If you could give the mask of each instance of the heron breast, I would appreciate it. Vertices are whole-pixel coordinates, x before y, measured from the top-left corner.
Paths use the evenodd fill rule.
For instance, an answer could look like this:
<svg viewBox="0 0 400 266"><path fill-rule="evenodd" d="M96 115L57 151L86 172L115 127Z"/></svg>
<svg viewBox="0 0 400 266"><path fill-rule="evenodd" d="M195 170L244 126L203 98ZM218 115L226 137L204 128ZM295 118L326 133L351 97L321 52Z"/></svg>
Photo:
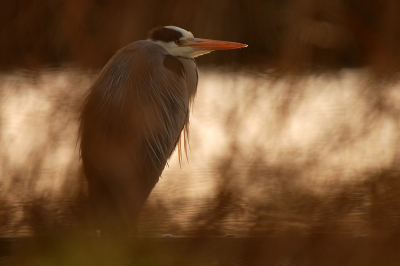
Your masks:
<svg viewBox="0 0 400 266"><path fill-rule="evenodd" d="M192 59L181 57L177 57L180 62L181 62L186 73L186 79L189 99L193 99L196 93L197 89L198 78L197 65L194 59Z"/></svg>

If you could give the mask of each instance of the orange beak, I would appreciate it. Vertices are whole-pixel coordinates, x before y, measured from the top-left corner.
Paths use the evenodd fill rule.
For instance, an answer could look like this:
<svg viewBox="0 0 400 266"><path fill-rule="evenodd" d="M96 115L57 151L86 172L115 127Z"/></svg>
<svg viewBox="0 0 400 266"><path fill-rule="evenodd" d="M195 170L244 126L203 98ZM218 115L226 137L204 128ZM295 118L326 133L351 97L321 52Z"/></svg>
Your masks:
<svg viewBox="0 0 400 266"><path fill-rule="evenodd" d="M188 46L192 47L196 50L207 50L211 51L218 50L227 50L244 48L248 46L247 44L238 43L234 42L223 41L206 39L196 38L191 38L193 39L188 39L188 44L185 46Z"/></svg>

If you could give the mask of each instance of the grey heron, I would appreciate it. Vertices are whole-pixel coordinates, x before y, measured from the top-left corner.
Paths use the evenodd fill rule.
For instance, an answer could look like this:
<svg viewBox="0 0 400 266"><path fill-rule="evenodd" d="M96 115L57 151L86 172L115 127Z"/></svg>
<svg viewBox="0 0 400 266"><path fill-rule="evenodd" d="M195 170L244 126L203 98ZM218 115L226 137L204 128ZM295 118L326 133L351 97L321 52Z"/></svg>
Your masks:
<svg viewBox="0 0 400 266"><path fill-rule="evenodd" d="M177 146L180 158L188 140L189 124L189 108L196 94L198 78L197 66L194 58L214 51L242 48L248 46L240 43L195 38L191 32L174 26L156 27L148 33L148 39L134 42L121 49L109 60L88 92L82 110L80 120L80 148L84 171L88 183L89 203L95 216L97 229L107 232L134 233L139 215L145 202L159 179L168 159Z"/></svg>

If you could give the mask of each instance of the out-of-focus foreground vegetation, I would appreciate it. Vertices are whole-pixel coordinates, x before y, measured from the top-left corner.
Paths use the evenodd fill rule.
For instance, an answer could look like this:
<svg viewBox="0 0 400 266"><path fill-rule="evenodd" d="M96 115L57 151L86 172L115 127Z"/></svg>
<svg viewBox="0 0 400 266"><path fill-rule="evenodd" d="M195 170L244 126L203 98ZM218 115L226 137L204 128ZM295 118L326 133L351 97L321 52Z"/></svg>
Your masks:
<svg viewBox="0 0 400 266"><path fill-rule="evenodd" d="M139 228L139 236L159 236L165 234L199 236L218 236L229 234L247 236L315 235L326 234L346 236L389 236L391 240L387 246L392 247L400 232L400 181L399 142L400 89L398 72L400 64L400 3L395 0L371 1L262 0L240 1L217 0L209 1L130 1L90 0L53 1L47 0L17 1L0 1L0 185L0 236L37 236L76 232L83 235L89 234L86 204L86 190L77 143L78 116L83 97L101 68L116 50L133 41L145 38L148 30L157 25L175 25L191 31L198 37L242 42L249 45L247 49L212 53L197 60L200 70L199 91L195 101L191 125L191 148L188 153L189 162L178 163L176 156L172 157L143 212ZM315 241L309 254L301 250L300 257L315 254L320 242ZM73 258L81 253L71 245L67 249ZM165 257L153 259L154 264L166 263Z"/></svg>

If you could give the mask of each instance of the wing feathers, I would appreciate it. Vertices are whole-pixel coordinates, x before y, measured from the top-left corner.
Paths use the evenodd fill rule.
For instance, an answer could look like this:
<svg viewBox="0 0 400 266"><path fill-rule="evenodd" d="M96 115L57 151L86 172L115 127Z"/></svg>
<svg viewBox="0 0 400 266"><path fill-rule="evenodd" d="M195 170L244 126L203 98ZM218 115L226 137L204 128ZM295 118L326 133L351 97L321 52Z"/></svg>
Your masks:
<svg viewBox="0 0 400 266"><path fill-rule="evenodd" d="M188 133L189 103L193 96L189 92L185 69L181 62L170 54L162 47L149 41L140 41L131 44L119 51L106 65L88 94L81 117L81 143L82 155L85 151L85 145L94 145L94 140L90 137L95 132L104 136L103 141L113 142L117 145L128 145L132 151L133 161L141 164L142 160L138 156L145 158L150 158L155 167L163 167L177 144L180 158L182 154L180 140L181 132L184 128L184 148L186 152ZM147 153L140 156L140 152Z"/></svg>

